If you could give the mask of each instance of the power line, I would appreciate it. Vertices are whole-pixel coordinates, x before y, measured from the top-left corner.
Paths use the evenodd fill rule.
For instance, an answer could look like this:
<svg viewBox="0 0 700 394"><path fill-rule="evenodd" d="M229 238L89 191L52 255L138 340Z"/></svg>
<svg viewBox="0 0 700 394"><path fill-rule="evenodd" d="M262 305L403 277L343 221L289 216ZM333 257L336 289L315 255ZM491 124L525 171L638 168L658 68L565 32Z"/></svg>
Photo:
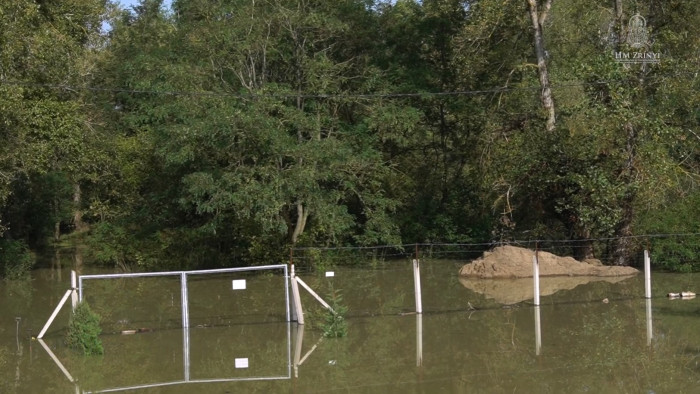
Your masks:
<svg viewBox="0 0 700 394"><path fill-rule="evenodd" d="M294 247L291 249L295 251L314 250L358 250L389 249L406 250L408 254L413 253L415 247L472 247L470 246L479 247L510 244L531 244L535 243L542 244L575 244L579 243L609 241L620 239L647 239L662 238L685 237L696 237L700 236L700 232L693 233L671 233L645 234L626 236L565 240L545 239L512 240L472 243L416 243L408 244L364 246L312 247Z"/></svg>
<svg viewBox="0 0 700 394"><path fill-rule="evenodd" d="M193 91L175 90L165 91L138 89L131 89L104 87L80 86L65 84L59 84L37 83L0 79L0 84L11 86L17 86L43 88L71 91L84 91L108 93L145 94L167 96L212 97L227 97L239 99L257 99L261 98L292 99L300 98L309 99L343 99L402 98L417 98L451 96L470 96L513 92L518 91L535 91L542 90L540 86L499 87L483 89L433 92L407 92L385 93L308 93L300 94L294 93L274 94L256 94L252 93L248 94L202 91ZM592 81L588 82L571 82L558 84L550 86L551 89L564 89L574 87L606 85L629 82L631 78ZM658 79L662 77L681 75L676 73L672 75L656 75L645 79L647 80Z"/></svg>

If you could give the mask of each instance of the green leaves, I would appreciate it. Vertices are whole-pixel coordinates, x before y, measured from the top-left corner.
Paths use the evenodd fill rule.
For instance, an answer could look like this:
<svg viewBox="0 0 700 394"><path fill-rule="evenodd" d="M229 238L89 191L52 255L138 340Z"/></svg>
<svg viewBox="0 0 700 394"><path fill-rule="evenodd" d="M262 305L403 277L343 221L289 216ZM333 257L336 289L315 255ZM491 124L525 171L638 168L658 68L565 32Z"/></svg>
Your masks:
<svg viewBox="0 0 700 394"><path fill-rule="evenodd" d="M100 338L101 329L99 325L100 321L100 317L95 313L91 309L87 303L81 301L75 309L71 316L66 337L66 342L68 346L78 351L87 356L92 355L102 355L104 351Z"/></svg>
<svg viewBox="0 0 700 394"><path fill-rule="evenodd" d="M49 225L31 215L68 222L67 206L79 209L93 226L92 236L99 260L145 268L233 264L278 260L288 244L321 245L485 241L515 235L579 238L631 234L643 213L653 213L679 196L695 193L699 178L699 80L697 76L697 13L679 3L671 7L637 4L652 26L653 50L663 53L661 65L625 68L610 55L617 41L606 35L613 10L571 0L554 2L544 27L545 58L557 107L557 130L546 134L530 20L525 2L479 1L260 0L236 1L175 0L170 14L159 0L144 0L131 11L118 10L97 0L0 1L0 58L0 139L0 201L3 225L18 239L42 234L27 227ZM105 37L97 34L106 14L112 28ZM34 193L30 210L22 196L43 186L46 193ZM74 204L64 185L85 193Z"/></svg>
<svg viewBox="0 0 700 394"><path fill-rule="evenodd" d="M35 262L25 242L12 240L0 239L0 278L8 280L16 280L28 278L31 269Z"/></svg>

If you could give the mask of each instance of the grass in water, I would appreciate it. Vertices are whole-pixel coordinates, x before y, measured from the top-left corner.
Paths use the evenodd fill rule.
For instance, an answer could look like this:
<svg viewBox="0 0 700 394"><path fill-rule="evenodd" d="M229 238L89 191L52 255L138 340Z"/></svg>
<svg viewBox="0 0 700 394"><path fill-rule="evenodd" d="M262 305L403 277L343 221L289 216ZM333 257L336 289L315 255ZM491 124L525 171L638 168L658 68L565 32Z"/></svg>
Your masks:
<svg viewBox="0 0 700 394"><path fill-rule="evenodd" d="M332 291L330 295L330 304L333 311L328 310L325 315L325 319L321 327L325 338L336 338L345 337L348 331L347 322L345 318L348 308L342 304L342 296L339 290L337 291Z"/></svg>
<svg viewBox="0 0 700 394"><path fill-rule="evenodd" d="M105 353L99 336L101 332L99 315L92 311L87 303L83 302L77 306L70 319L66 340L68 346L81 352L85 355L100 355Z"/></svg>

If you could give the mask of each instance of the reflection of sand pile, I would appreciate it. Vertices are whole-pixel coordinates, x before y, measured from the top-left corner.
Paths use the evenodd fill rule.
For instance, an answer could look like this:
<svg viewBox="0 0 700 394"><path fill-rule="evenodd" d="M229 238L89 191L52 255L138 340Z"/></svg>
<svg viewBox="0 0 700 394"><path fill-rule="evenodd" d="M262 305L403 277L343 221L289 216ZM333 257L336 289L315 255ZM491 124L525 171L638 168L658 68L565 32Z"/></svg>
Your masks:
<svg viewBox="0 0 700 394"><path fill-rule="evenodd" d="M524 278L533 276L532 258L535 252L528 249L510 246L501 246L484 253L482 257L462 267L459 276L475 278ZM603 266L598 262L592 264L588 262L580 262L570 257L560 257L550 253L540 251L538 255L540 276L575 276L606 277L627 276L637 274L638 270L630 267L608 266Z"/></svg>
<svg viewBox="0 0 700 394"><path fill-rule="evenodd" d="M502 304L513 304L533 298L533 278L505 279L480 279L460 277L459 280L462 285L475 292L483 294L488 298ZM597 281L603 281L611 283L616 283L624 280L630 278L630 276L607 277L593 276L559 276L553 277L544 277L540 279L540 295L545 296L553 294L561 290L569 290L586 283Z"/></svg>

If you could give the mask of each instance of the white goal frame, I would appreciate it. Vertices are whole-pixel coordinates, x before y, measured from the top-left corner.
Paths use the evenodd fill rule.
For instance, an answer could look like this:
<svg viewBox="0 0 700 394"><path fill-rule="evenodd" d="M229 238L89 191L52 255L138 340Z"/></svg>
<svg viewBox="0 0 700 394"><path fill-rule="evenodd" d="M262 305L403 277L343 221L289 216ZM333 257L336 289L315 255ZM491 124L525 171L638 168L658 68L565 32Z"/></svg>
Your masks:
<svg viewBox="0 0 700 394"><path fill-rule="evenodd" d="M111 274L83 275L78 276L78 287L79 301L83 301L83 281L87 280L144 277L180 276L183 334L183 363L184 373L183 380L140 385L100 390L93 393L104 393L174 385L190 383L202 383L260 380L282 380L291 378L291 339L288 265L284 264L272 265L245 267L187 271L174 271L158 272ZM187 278L191 275L260 271L281 269L284 273L285 303L287 330L287 375L277 376L265 376L238 378L192 379L190 372L190 337Z"/></svg>
<svg viewBox="0 0 700 394"><path fill-rule="evenodd" d="M286 264L271 265L246 267L203 270L185 271L175 271L153 272L135 273L113 274L81 275L78 278L78 287L79 299L82 303L83 297L83 280L106 279L123 278L146 277L169 276L180 276L181 292L182 328L189 328L189 318L188 295L187 277L191 275L212 274L221 273L257 271L282 269L284 273L286 322L290 322L289 284L288 267Z"/></svg>

